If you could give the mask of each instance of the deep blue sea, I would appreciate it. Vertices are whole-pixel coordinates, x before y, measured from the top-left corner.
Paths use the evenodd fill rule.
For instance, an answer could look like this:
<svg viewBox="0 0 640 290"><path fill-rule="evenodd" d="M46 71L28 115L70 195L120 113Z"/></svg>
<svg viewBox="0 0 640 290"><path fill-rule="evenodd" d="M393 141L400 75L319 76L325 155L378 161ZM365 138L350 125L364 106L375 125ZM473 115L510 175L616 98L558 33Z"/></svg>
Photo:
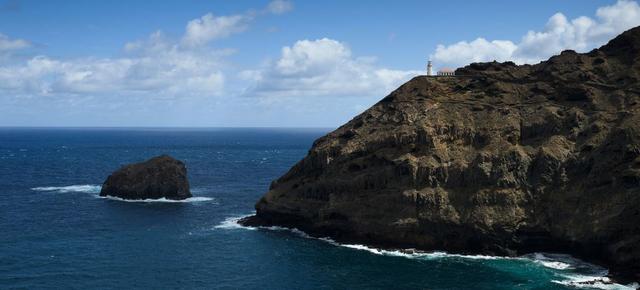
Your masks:
<svg viewBox="0 0 640 290"><path fill-rule="evenodd" d="M133 288L160 289L168 288L245 289L572 289L574 282L598 279L606 270L564 256L537 254L515 259L481 256L462 256L439 253L406 254L399 251L384 251L357 245L339 245L328 240L308 238L302 233L275 228L269 229L243 228L234 223L237 218L252 213L254 204L267 190L270 182L281 175L306 154L314 140L330 130L328 129L29 129L0 128L0 288L124 289ZM194 198L184 202L129 202L97 197L101 184L110 173L126 163L141 161L165 152L186 162ZM621 285L595 284L605 288L625 288Z"/></svg>

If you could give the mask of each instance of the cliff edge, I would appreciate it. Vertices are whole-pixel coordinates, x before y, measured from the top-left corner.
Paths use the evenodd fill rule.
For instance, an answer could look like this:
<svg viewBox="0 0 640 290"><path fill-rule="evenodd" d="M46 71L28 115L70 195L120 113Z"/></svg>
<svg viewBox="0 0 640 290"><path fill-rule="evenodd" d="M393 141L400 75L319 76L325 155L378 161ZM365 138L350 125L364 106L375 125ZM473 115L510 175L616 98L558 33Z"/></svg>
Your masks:
<svg viewBox="0 0 640 290"><path fill-rule="evenodd" d="M457 70L456 77L416 77L346 124L315 141L307 156L290 169L288 173L273 182L268 192L256 203L256 215L240 221L248 225L275 225L298 228L316 236L329 236L339 241L355 242L384 247L411 247L426 250L446 250L452 252L515 255L536 251L565 252L608 267L614 276L640 280L640 26L622 34L600 48L584 54L568 51L535 65L516 65L512 63L475 63Z"/></svg>

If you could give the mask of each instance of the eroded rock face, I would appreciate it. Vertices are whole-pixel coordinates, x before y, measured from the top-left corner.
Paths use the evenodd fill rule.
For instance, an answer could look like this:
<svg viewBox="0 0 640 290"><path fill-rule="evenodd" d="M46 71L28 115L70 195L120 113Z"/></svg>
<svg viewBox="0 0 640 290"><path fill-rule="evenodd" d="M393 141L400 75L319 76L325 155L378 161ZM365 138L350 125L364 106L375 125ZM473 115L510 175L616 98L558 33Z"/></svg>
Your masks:
<svg viewBox="0 0 640 290"><path fill-rule="evenodd" d="M338 240L388 247L413 247L426 250L445 250L453 252L516 255L534 251L566 252L609 267L618 276L640 279L640 27L626 32L599 49L583 54L567 51L539 64L518 66L512 63L476 63L457 70L458 77L415 77L375 105L340 128L315 141L307 156L271 185L270 189L256 205L257 214L241 222L250 225L276 225L299 228L315 235L330 236Z"/></svg>
<svg viewBox="0 0 640 290"><path fill-rule="evenodd" d="M131 164L123 167L111 174L104 183L99 196L112 196L127 199L158 199L163 198L177 200L185 199L193 196L190 192L186 168L184 163L167 155L161 155L140 163Z"/></svg>

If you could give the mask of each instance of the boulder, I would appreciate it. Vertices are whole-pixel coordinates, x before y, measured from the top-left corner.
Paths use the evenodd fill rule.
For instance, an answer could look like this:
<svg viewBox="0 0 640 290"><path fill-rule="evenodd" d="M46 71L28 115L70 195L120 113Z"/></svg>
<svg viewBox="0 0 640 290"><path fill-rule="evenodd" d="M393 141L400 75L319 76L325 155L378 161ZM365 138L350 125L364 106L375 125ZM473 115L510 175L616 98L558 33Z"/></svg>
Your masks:
<svg viewBox="0 0 640 290"><path fill-rule="evenodd" d="M126 199L136 200L145 199L158 199L163 198L175 200L180 200L192 197L189 187L186 168L184 163L167 155L161 155L139 163L130 164L123 167L112 173L105 181L100 192L100 196L111 196Z"/></svg>

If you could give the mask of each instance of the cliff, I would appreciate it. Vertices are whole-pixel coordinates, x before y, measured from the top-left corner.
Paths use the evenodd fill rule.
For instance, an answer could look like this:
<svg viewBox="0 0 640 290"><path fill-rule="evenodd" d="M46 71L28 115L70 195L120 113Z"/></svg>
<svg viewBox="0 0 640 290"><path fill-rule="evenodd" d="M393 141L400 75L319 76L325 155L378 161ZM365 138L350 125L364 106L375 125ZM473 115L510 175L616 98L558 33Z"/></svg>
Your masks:
<svg viewBox="0 0 640 290"><path fill-rule="evenodd" d="M307 156L271 185L270 189L256 204L256 215L241 222L248 225L277 225L298 228L316 236L329 236L339 241L355 242L384 247L411 247L426 250L446 250L451 252L517 255L535 251L565 252L608 267L615 276L640 280L640 27L625 32L600 48L584 54L568 51L535 65L518 66L512 63L475 63L457 70L456 77L416 77L346 124L315 141Z"/></svg>

